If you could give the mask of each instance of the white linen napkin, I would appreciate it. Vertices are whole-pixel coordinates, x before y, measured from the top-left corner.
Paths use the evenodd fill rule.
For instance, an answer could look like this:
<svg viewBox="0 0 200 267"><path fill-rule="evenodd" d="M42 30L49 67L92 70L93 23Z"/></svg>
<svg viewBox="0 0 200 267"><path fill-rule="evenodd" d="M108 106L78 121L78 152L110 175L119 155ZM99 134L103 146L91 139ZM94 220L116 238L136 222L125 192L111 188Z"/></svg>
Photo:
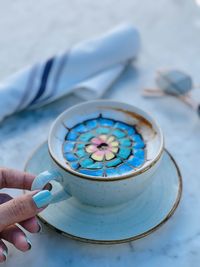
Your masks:
<svg viewBox="0 0 200 267"><path fill-rule="evenodd" d="M103 94L120 75L126 66L130 61L135 59L139 51L140 41L138 31L130 24L121 25L109 32L103 35L98 38L83 42L73 47L68 51L60 55L57 55L45 61L26 68L9 77L0 84L0 122L7 116L26 108L35 108L51 102L70 93L74 93L84 99L88 99L100 98Z"/></svg>

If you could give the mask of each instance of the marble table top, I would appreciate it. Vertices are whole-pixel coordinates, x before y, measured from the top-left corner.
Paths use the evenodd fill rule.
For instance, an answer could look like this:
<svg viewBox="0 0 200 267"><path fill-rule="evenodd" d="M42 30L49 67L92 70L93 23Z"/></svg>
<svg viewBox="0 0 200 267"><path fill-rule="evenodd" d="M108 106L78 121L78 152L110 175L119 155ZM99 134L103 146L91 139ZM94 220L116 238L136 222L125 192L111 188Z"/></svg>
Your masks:
<svg viewBox="0 0 200 267"><path fill-rule="evenodd" d="M45 0L39 2L22 0L18 1L7 0L1 3L0 16L0 35L1 44L0 55L1 61L0 80L13 72L26 65L68 48L75 43L105 31L122 22L127 21L131 22L140 30L142 39L142 48L138 62L134 67L130 67L105 95L104 97L122 101L137 105L152 114L157 120L164 131L166 146L175 158L182 172L184 185L182 200L174 216L163 226L157 231L145 238L137 241L119 245L111 245L107 246L87 244L72 240L62 236L45 226L41 234L29 235L32 242L32 248L30 252L24 253L18 251L9 244L9 259L2 265L8 267L18 266L25 267L45 266L49 267L60 266L141 266L171 266L176 267L199 266L200 258L200 198L199 194L200 182L198 169L199 165L200 145L199 141L200 131L200 120L187 106L175 99L168 97L157 99L146 99L141 96L142 88L154 86L154 74L157 69L168 68L180 68L193 76L195 84L200 86L200 77L199 73L200 65L200 8L194 0L161 0L157 1L139 0L126 0L122 1L106 0L98 1L86 0L82 1L56 0L49 1ZM1 166L22 169L30 153L42 142L46 140L49 127L58 114L70 106L82 100L71 96L39 109L22 113L6 119L0 127L0 158ZM197 88L193 94L200 99L200 94ZM18 190L12 190L13 195L19 194Z"/></svg>

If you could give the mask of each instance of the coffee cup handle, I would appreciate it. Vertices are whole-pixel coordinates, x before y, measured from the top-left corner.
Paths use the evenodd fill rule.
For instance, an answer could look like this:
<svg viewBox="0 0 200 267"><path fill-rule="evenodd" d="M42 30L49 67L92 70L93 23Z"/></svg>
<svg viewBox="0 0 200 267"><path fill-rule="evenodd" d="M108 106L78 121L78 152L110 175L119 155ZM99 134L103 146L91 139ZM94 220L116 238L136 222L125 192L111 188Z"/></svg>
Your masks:
<svg viewBox="0 0 200 267"><path fill-rule="evenodd" d="M36 176L32 184L31 189L32 190L40 190L44 188L48 183L51 183L52 187L51 191L52 197L52 199L50 203L55 203L60 201L65 200L71 197L71 195L67 192L64 189L62 185L63 178L61 174L56 170L47 170L49 171L45 171ZM54 183L54 182L58 183L60 185L55 188Z"/></svg>

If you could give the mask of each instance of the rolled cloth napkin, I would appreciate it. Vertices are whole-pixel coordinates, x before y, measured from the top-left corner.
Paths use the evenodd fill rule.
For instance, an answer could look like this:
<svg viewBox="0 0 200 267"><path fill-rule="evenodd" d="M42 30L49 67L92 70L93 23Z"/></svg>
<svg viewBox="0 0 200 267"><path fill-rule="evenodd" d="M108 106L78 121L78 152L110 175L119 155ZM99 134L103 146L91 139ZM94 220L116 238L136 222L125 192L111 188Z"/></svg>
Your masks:
<svg viewBox="0 0 200 267"><path fill-rule="evenodd" d="M128 63L135 59L138 53L140 44L139 35L137 30L133 26L125 24L118 27L98 38L83 42L73 47L68 51L60 55L57 55L43 62L27 67L4 80L0 85L0 122L7 116L24 109L29 108L35 108L51 102L68 94L73 93L87 100L101 97L104 93L120 75Z"/></svg>

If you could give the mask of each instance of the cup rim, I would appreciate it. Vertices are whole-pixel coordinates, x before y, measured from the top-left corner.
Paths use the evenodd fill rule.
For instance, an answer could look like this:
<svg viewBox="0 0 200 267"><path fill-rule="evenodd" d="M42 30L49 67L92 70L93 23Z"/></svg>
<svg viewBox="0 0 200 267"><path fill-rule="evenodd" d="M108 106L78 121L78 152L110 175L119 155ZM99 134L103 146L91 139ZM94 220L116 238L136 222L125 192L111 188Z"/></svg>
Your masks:
<svg viewBox="0 0 200 267"><path fill-rule="evenodd" d="M107 99L103 99L99 100L94 100L82 102L72 106L61 113L54 121L50 128L49 134L48 137L48 148L49 154L53 161L62 169L66 172L68 172L77 177L80 178L93 181L107 182L123 180L135 177L145 172L150 169L158 162L162 155L164 150L164 138L163 133L159 125L154 118L145 111L133 105L124 102ZM82 105L83 104L87 104L94 103L96 102L97 103L110 102L114 104L122 104L135 107L136 109L142 111L145 115L148 114L148 116L156 127L160 137L160 144L159 149L156 156L145 166L143 166L139 169L133 172L128 173L123 175L115 176L109 176L109 178L105 178L103 177L99 178L96 176L88 175L77 172L75 170L64 167L56 157L56 156L52 149L50 139L51 141L51 135L52 131L59 120L68 112L72 110L72 109ZM143 117L149 121L149 119L142 115L141 116Z"/></svg>

